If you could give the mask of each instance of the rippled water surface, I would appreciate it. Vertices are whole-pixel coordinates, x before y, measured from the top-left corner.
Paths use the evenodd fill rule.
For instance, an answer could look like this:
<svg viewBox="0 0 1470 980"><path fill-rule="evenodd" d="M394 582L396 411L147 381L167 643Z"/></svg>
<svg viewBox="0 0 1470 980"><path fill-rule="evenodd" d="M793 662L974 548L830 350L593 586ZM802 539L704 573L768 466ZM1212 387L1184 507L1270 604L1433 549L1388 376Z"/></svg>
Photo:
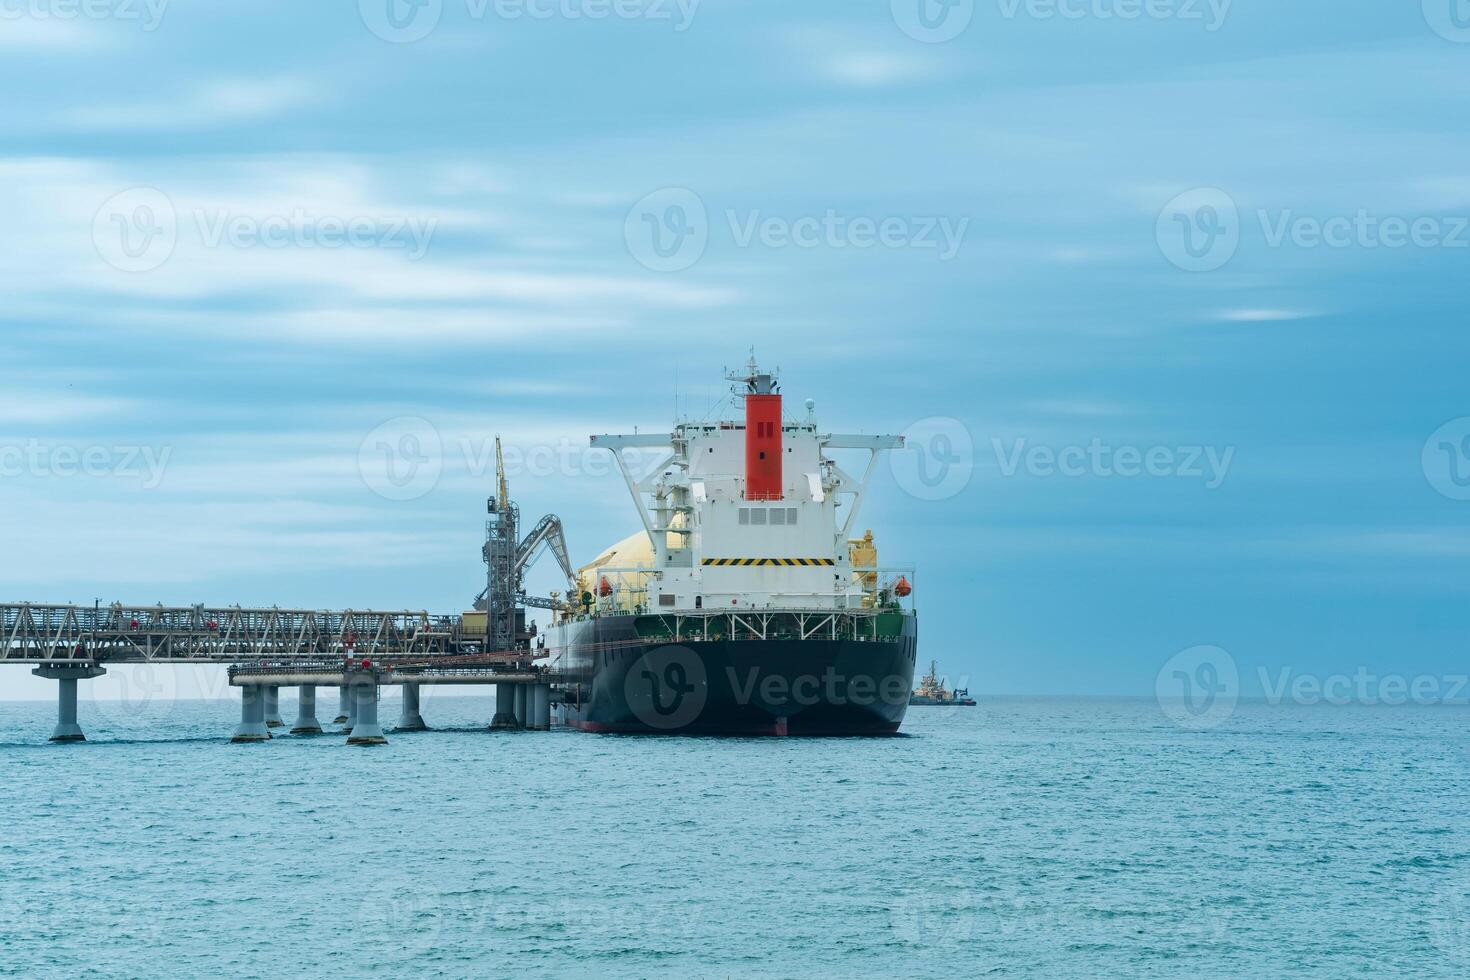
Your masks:
<svg viewBox="0 0 1470 980"><path fill-rule="evenodd" d="M1470 960L1470 708L1241 706L1221 730L1197 734L1174 727L1151 701L985 699L977 709L913 708L898 739L730 740L484 732L490 700L425 694L424 714L436 732L391 735L388 747L349 749L337 735L234 746L226 742L238 708L222 701L152 705L144 714L82 700L86 745L48 745L52 705L0 703L0 974L22 976L348 976L361 974L699 976L1009 975L1074 976L1467 975Z"/></svg>

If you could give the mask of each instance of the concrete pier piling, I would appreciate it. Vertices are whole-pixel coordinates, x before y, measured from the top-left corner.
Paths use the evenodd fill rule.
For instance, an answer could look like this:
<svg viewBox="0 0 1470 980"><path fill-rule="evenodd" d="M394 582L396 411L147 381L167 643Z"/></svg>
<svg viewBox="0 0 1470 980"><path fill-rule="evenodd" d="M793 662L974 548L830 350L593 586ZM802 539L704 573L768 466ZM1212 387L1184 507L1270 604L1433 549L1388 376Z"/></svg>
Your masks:
<svg viewBox="0 0 1470 980"><path fill-rule="evenodd" d="M333 724L345 724L349 721L350 699L349 689L345 684L338 687L339 693L339 710L338 714L332 721Z"/></svg>
<svg viewBox="0 0 1470 980"><path fill-rule="evenodd" d="M266 685L265 690L265 723L268 728L275 728L284 727L285 723L280 715L279 704L279 687L274 685Z"/></svg>
<svg viewBox="0 0 1470 980"><path fill-rule="evenodd" d="M528 693L528 728L537 731L548 731L550 727L550 686L543 684L538 684L531 687Z"/></svg>
<svg viewBox="0 0 1470 980"><path fill-rule="evenodd" d="M528 686L523 684L515 684L514 689L514 711L517 729L526 729L528 721Z"/></svg>
<svg viewBox="0 0 1470 980"><path fill-rule="evenodd" d="M347 693L347 705L344 711L345 718L342 722L344 726L341 733L350 734L356 722L357 714L357 696L355 688L351 685L342 687Z"/></svg>
<svg viewBox="0 0 1470 980"><path fill-rule="evenodd" d="M514 685L499 682L496 686L496 709L490 724L491 729L513 729L517 726L514 705L515 696Z"/></svg>
<svg viewBox="0 0 1470 980"><path fill-rule="evenodd" d="M265 720L265 707L266 693L262 685L243 685L241 689L241 721L235 730L231 742L241 743L265 741L272 738Z"/></svg>
<svg viewBox="0 0 1470 980"><path fill-rule="evenodd" d="M354 696L355 715L351 732L347 740L348 745L367 745L386 744L387 740L378 721L377 686L376 677L369 673L362 676L351 685Z"/></svg>
<svg viewBox="0 0 1470 980"><path fill-rule="evenodd" d="M315 709L316 701L316 687L312 685L302 685L299 689L298 710L297 717L291 728L291 734L302 735L309 735L322 734L323 730L316 717Z"/></svg>
<svg viewBox="0 0 1470 980"><path fill-rule="evenodd" d="M91 679L105 674L105 669L97 666L41 666L32 670L33 675L58 681L58 722L50 738L54 742L76 742L85 741L85 736L78 723L77 704L77 684L79 680Z"/></svg>
<svg viewBox="0 0 1470 980"><path fill-rule="evenodd" d="M397 731L426 731L427 727L420 711L420 688L418 684L406 683L402 685L402 708L396 727Z"/></svg>

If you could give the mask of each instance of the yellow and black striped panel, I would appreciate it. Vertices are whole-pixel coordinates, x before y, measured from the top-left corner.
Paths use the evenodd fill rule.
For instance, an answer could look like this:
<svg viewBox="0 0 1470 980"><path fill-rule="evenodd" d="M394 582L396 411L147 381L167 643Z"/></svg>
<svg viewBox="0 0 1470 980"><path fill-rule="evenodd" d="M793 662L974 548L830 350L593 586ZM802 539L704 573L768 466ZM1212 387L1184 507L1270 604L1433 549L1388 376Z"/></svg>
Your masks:
<svg viewBox="0 0 1470 980"><path fill-rule="evenodd" d="M830 558L705 558L702 563L704 566L725 567L760 567L779 566L792 567L835 566L837 560Z"/></svg>

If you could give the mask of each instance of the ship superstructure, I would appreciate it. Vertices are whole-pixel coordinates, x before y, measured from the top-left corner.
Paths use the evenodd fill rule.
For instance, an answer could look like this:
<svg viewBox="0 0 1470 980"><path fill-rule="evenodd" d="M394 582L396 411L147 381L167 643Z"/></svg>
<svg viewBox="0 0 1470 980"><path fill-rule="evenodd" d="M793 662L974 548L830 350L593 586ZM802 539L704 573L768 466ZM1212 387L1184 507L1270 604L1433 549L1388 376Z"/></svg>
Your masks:
<svg viewBox="0 0 1470 980"><path fill-rule="evenodd" d="M633 499L643 532L613 547L580 572L580 599L554 625L547 643L557 669L584 675L562 700L567 723L594 729L845 733L896 730L912 684L916 627L908 572L878 568L872 534L851 537L880 454L904 445L901 436L834 435L820 429L809 400L800 419L785 415L777 374L761 370L753 359L743 370L729 374L735 410L728 419L678 422L671 432L592 436L591 446L612 451ZM696 715L666 727L661 711L674 702L701 702ZM856 451L862 475L855 476L831 455L838 450ZM797 696L815 681L824 694Z"/></svg>
<svg viewBox="0 0 1470 980"><path fill-rule="evenodd" d="M652 575L646 579L646 604L651 611L683 611L717 607L831 609L860 607L866 595L854 577L848 542L880 452L903 446L899 436L834 435L820 432L810 402L801 420L785 420L776 375L760 371L753 361L744 372L728 376L743 407L743 420L683 422L667 435L593 435L591 445L613 451L653 547ZM641 480L633 471L624 450L669 448L669 456ZM851 476L826 451L840 449L867 451L866 467L860 477Z"/></svg>

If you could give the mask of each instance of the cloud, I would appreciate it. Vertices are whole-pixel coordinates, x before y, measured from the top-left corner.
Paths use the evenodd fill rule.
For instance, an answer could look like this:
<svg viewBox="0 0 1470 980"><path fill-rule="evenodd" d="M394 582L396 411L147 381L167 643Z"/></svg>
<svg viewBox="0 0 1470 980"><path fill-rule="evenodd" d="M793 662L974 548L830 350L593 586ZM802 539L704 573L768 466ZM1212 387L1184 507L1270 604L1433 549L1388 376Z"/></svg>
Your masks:
<svg viewBox="0 0 1470 980"><path fill-rule="evenodd" d="M818 60L818 69L825 78L836 83L857 87L884 87L906 82L933 74L933 64L916 56L876 52L844 52L828 54Z"/></svg>
<svg viewBox="0 0 1470 980"><path fill-rule="evenodd" d="M71 50L93 50L106 46L108 38L95 23L76 20L69 21L52 18L41 18L26 16L9 16L0 21L0 49L15 49L20 52Z"/></svg>
<svg viewBox="0 0 1470 980"><path fill-rule="evenodd" d="M116 415L134 408L135 404L128 399L38 390L10 389L0 392L0 423L35 425L61 423Z"/></svg>
<svg viewBox="0 0 1470 980"><path fill-rule="evenodd" d="M320 102L319 84L297 76L277 76L258 79L230 79L213 82L170 99L150 102L132 101L77 108L62 114L63 121L71 128L90 131L111 130L207 129L242 123L259 122L280 116L293 109Z"/></svg>
<svg viewBox="0 0 1470 980"><path fill-rule="evenodd" d="M1286 321L1308 318L1318 315L1308 311L1285 309L1246 308L1229 310L1219 313L1217 319L1227 322L1248 323Z"/></svg>

